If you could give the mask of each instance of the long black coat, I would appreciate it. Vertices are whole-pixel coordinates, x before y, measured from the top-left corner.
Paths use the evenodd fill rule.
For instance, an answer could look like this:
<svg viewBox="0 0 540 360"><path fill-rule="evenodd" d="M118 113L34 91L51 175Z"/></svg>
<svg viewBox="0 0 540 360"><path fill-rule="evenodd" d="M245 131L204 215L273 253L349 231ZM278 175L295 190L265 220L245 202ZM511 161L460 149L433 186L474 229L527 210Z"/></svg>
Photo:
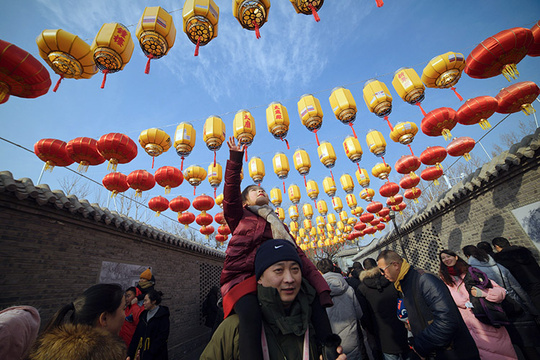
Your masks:
<svg viewBox="0 0 540 360"><path fill-rule="evenodd" d="M138 324L128 350L128 355L132 360L139 349L141 351L140 360L168 360L168 348L167 346L170 328L170 313L168 307L160 305L156 314L148 321L147 318L148 311L146 310L141 313Z"/></svg>

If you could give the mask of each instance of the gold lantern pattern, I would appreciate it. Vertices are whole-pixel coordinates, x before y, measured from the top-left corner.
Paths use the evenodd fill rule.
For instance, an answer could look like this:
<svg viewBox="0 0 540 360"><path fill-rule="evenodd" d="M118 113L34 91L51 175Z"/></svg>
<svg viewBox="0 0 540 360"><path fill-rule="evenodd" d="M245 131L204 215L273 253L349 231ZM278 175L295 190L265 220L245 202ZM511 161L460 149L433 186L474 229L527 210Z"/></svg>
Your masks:
<svg viewBox="0 0 540 360"><path fill-rule="evenodd" d="M372 169L372 175L382 180L384 180L388 179L388 177L391 171L391 168L388 164L384 163L377 163Z"/></svg>
<svg viewBox="0 0 540 360"><path fill-rule="evenodd" d="M323 188L326 194L331 197L334 197L335 193L337 190L337 188L334 180L333 177L325 177L323 180Z"/></svg>
<svg viewBox="0 0 540 360"><path fill-rule="evenodd" d="M224 123L220 117L214 115L207 118L204 124L203 129L203 140L207 146L209 150L214 152L214 165L216 161L216 151L220 149L222 145L225 140L226 134L226 128Z"/></svg>
<svg viewBox="0 0 540 360"><path fill-rule="evenodd" d="M338 212L337 213L341 212L343 208L343 204L341 198L336 196L332 198L332 204L334 211Z"/></svg>
<svg viewBox="0 0 540 360"><path fill-rule="evenodd" d="M345 153L347 156L352 162L357 164L362 158L363 152L360 144L357 138L352 136L347 136L343 142L343 146Z"/></svg>
<svg viewBox="0 0 540 360"><path fill-rule="evenodd" d="M388 124L391 129L392 126L388 119L388 115L392 112L392 101L393 99L389 91L387 86L382 82L375 79L371 79L366 82L363 89L363 96L366 104L369 110L376 115L383 118Z"/></svg>
<svg viewBox="0 0 540 360"><path fill-rule="evenodd" d="M337 158L333 147L332 144L326 141L322 141L324 142L321 142L317 149L319 159L323 165L329 169L333 168L335 164L335 162Z"/></svg>
<svg viewBox="0 0 540 360"><path fill-rule="evenodd" d="M320 22L320 18L317 13L322 6L325 0L290 0L294 8L297 13L301 13L305 15L309 15L312 14L316 22Z"/></svg>
<svg viewBox="0 0 540 360"><path fill-rule="evenodd" d="M326 215L328 212L328 207L326 201L321 199L317 201L317 208L318 212L323 216L327 216Z"/></svg>
<svg viewBox="0 0 540 360"><path fill-rule="evenodd" d="M141 49L148 59L144 73L148 74L150 69L150 59L158 59L166 55L173 46L175 42L176 34L176 29L171 15L161 7L146 7L136 28L136 36L139 41Z"/></svg>
<svg viewBox="0 0 540 360"><path fill-rule="evenodd" d="M290 122L287 109L285 106L278 102L273 102L266 108L266 115L268 131L276 138L286 142L287 149L290 149L288 141L285 138L288 132Z"/></svg>
<svg viewBox="0 0 540 360"><path fill-rule="evenodd" d="M273 168L275 173L278 177L279 179L283 180L283 192L285 192L285 183L284 179L286 179L290 170L289 162L288 159L285 154L281 152L278 152L274 155L273 160Z"/></svg>
<svg viewBox="0 0 540 360"><path fill-rule="evenodd" d="M234 137L238 140L239 144L243 145L246 147L252 144L254 137L256 134L255 122L253 117L251 113L247 110L242 109L237 112L234 118L233 125L234 133ZM247 148L245 154L245 159L247 163Z"/></svg>
<svg viewBox="0 0 540 360"><path fill-rule="evenodd" d="M340 178L340 182L343 190L348 194L353 192L354 190L354 184L352 176L346 173L344 173Z"/></svg>
<svg viewBox="0 0 540 360"><path fill-rule="evenodd" d="M260 32L260 28L266 23L270 6L270 0L233 0L233 15L244 29L255 31L257 39L261 38Z"/></svg>
<svg viewBox="0 0 540 360"><path fill-rule="evenodd" d="M375 192L373 189L369 188L365 188L361 190L359 194L360 198L369 202L372 200L375 194Z"/></svg>
<svg viewBox="0 0 540 360"><path fill-rule="evenodd" d="M196 45L194 56L198 56L199 47L206 45L218 35L219 8L213 0L186 0L184 4L182 12L183 24L183 30L191 42Z"/></svg>
<svg viewBox="0 0 540 360"><path fill-rule="evenodd" d="M356 117L357 109L356 103L354 99L350 90L346 89L342 87L338 87L333 89L331 95L329 99L332 109L337 119L343 123L350 126L355 138L357 137L353 127L353 123Z"/></svg>
<svg viewBox="0 0 540 360"><path fill-rule="evenodd" d="M392 84L399 96L406 102L410 104L419 106L424 116L427 115L421 106L421 102L425 99L425 87L416 71L411 68L401 68L395 72Z"/></svg>
<svg viewBox="0 0 540 360"><path fill-rule="evenodd" d="M252 157L250 160L248 165L249 169L249 174L250 176L257 185L260 185L265 175L265 171L264 164L260 158L258 157Z"/></svg>
<svg viewBox="0 0 540 360"><path fill-rule="evenodd" d="M291 205L288 209L288 213L289 217L292 221L296 221L299 217L298 209L297 206L293 205Z"/></svg>
<svg viewBox="0 0 540 360"><path fill-rule="evenodd" d="M222 181L222 166L218 163L211 163L208 167L208 171L207 178L211 186L214 190L214 199L216 199L216 192Z"/></svg>
<svg viewBox="0 0 540 360"><path fill-rule="evenodd" d="M371 129L366 136L366 142L369 148L370 152L372 152L375 156L379 157L383 157L385 155L386 147L386 142L381 132Z"/></svg>
<svg viewBox="0 0 540 360"><path fill-rule="evenodd" d="M306 184L306 191L309 198L315 201L318 198L319 192L318 184L313 180L309 180Z"/></svg>
<svg viewBox="0 0 540 360"><path fill-rule="evenodd" d="M197 165L193 165L191 166L190 166L184 171L183 176L184 174L184 179L188 181L194 188L194 194L195 196L196 187L202 183L206 178L207 177L207 173L205 169Z"/></svg>
<svg viewBox="0 0 540 360"><path fill-rule="evenodd" d="M301 97L297 104L298 110L299 115L302 123L309 131L314 132L316 137L317 145L320 145L319 140L317 134L318 129L322 126L323 112L319 100L310 94L306 94Z"/></svg>
<svg viewBox="0 0 540 360"><path fill-rule="evenodd" d="M311 205L312 204L307 203L302 206L302 210L303 214L307 219L311 220L313 215L313 209Z"/></svg>
<svg viewBox="0 0 540 360"><path fill-rule="evenodd" d="M181 158L181 171L183 171L183 162L186 156L188 156L192 151L195 145L196 136L196 132L194 128L190 123L186 122L181 122L177 127L175 133L175 137L174 146L178 154Z"/></svg>
<svg viewBox="0 0 540 360"><path fill-rule="evenodd" d="M287 192L289 199L292 203L296 205L297 204L300 202L301 196L299 187L295 184L291 184L288 189Z"/></svg>
<svg viewBox="0 0 540 360"><path fill-rule="evenodd" d="M280 207L282 202L282 194L281 189L275 187L271 189L270 194L270 200L273 205L277 207Z"/></svg>
<svg viewBox="0 0 540 360"><path fill-rule="evenodd" d="M454 86L459 80L466 65L465 58L462 53L448 52L447 53L434 57L423 70L421 81L429 88L438 88L442 89L451 88L461 102L464 99L457 92Z"/></svg>
<svg viewBox="0 0 540 360"><path fill-rule="evenodd" d="M309 156L307 152L303 149L297 149L294 154L293 156L293 160L295 168L299 173L300 175L304 177L305 185L307 185L305 176L308 175L311 167L311 164Z"/></svg>
<svg viewBox="0 0 540 360"><path fill-rule="evenodd" d="M154 161L155 157L160 155L165 152L169 150L172 144L170 136L164 131L160 129L156 128L151 128L142 131L139 137L139 141L140 145L144 148L148 155L152 156L152 169L154 166Z"/></svg>
<svg viewBox="0 0 540 360"><path fill-rule="evenodd" d="M399 122L390 133L390 137L394 142L398 142L404 145L409 145L413 140L418 131L418 128L416 124L412 122Z"/></svg>
<svg viewBox="0 0 540 360"><path fill-rule="evenodd" d="M350 209L355 209L357 206L357 201L355 195L352 193L350 193L346 195L346 202Z"/></svg>
<svg viewBox="0 0 540 360"><path fill-rule="evenodd" d="M363 188L365 188L369 187L370 183L370 180L369 175L366 169L362 168L359 168L356 172L355 174L358 182Z"/></svg>
<svg viewBox="0 0 540 360"><path fill-rule="evenodd" d="M275 209L275 211L279 219L283 222L285 219L285 213L283 209L278 207L278 208Z"/></svg>

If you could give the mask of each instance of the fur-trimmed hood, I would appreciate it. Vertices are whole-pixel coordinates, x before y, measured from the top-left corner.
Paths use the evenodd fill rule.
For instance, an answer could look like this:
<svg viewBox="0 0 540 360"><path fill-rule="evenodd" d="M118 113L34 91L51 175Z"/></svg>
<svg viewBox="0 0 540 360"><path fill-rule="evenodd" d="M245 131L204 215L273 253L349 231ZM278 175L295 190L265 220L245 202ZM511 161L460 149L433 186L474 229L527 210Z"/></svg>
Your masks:
<svg viewBox="0 0 540 360"><path fill-rule="evenodd" d="M30 360L48 360L52 359L75 360L115 360L126 359L127 349L122 339L102 329L80 324L76 325L70 324L65 324L57 328L40 336L36 344L29 357Z"/></svg>
<svg viewBox="0 0 540 360"><path fill-rule="evenodd" d="M373 268L368 270L361 271L363 272L359 275L363 284L368 287L373 289L377 289L380 291L391 284L389 280L384 277L380 272L380 270L377 266Z"/></svg>
<svg viewBox="0 0 540 360"><path fill-rule="evenodd" d="M360 279L363 283L366 278L374 278L379 277L376 275L380 275L380 271L378 267L375 267L368 270L363 270L360 274Z"/></svg>

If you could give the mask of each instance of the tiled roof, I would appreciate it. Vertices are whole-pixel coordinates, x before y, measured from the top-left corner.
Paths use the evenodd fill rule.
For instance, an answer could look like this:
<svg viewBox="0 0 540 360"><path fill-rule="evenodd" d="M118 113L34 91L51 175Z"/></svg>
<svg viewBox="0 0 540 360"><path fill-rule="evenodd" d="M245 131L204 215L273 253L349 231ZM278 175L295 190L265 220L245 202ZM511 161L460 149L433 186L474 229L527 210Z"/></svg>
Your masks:
<svg viewBox="0 0 540 360"><path fill-rule="evenodd" d="M0 174L0 193L5 193L15 197L20 200L24 200L28 199L33 200L40 206L51 204L57 209L68 211L73 214L108 225L113 225L119 229L156 240L178 246L185 249L203 254L221 258L225 258L225 253L198 243L185 239L149 225L135 220L117 212L101 207L97 204L91 204L86 200L80 200L74 195L70 195L66 196L62 190L50 190L49 186L45 184L35 186L30 178L25 178L15 180L9 171L2 171Z"/></svg>

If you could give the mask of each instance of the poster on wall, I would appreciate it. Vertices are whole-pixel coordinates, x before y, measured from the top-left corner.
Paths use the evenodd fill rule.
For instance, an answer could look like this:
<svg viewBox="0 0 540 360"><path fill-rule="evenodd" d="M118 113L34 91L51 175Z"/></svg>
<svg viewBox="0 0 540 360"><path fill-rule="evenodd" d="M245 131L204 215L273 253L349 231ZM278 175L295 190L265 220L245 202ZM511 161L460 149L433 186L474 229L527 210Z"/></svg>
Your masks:
<svg viewBox="0 0 540 360"><path fill-rule="evenodd" d="M150 267L147 265L141 265L121 263L114 262L102 261L102 264L99 279L99 283L113 283L121 285L124 290L131 286L136 286L139 280L141 273Z"/></svg>
<svg viewBox="0 0 540 360"><path fill-rule="evenodd" d="M513 215L514 215L524 230L528 235L538 250L540 251L540 201L512 210Z"/></svg>

